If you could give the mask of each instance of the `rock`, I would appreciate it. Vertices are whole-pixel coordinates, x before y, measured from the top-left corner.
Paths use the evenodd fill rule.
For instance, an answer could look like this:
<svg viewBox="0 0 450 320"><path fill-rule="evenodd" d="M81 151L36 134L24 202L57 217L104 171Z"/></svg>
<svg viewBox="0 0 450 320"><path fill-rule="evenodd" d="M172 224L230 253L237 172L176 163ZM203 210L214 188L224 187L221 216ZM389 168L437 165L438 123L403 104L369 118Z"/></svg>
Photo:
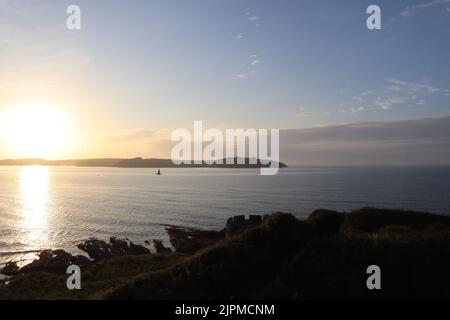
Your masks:
<svg viewBox="0 0 450 320"><path fill-rule="evenodd" d="M112 255L111 253L109 244L102 240L100 240L93 238L91 238L77 245L77 247L87 253L90 257L96 261L111 257Z"/></svg>
<svg viewBox="0 0 450 320"><path fill-rule="evenodd" d="M0 270L0 274L6 275L7 276L11 276L15 275L19 271L19 267L18 267L16 262L9 261L11 262L7 262L5 266L1 269Z"/></svg>
<svg viewBox="0 0 450 320"><path fill-rule="evenodd" d="M211 245L223 239L224 239L225 235L224 231L205 231L193 229L189 229L176 227L170 227L166 229L170 237L170 241L176 252L188 254L194 253L200 249Z"/></svg>
<svg viewBox="0 0 450 320"><path fill-rule="evenodd" d="M65 272L68 266L72 265L83 266L90 264L91 262L89 259L83 256L79 255L74 256L70 254L63 250L44 250L38 254L39 259L34 261L20 269L20 273L40 271L53 272Z"/></svg>
<svg viewBox="0 0 450 320"><path fill-rule="evenodd" d="M263 221L269 217L268 215L260 216L262 215L250 215L248 220L242 215L232 217L227 220L225 232L226 238L233 236L239 233L257 226L263 222Z"/></svg>
<svg viewBox="0 0 450 320"><path fill-rule="evenodd" d="M133 244L132 242L127 239L126 240L116 239L115 237L111 237L110 242L111 252L113 256L132 255L134 255L147 254L151 251L143 246Z"/></svg>
<svg viewBox="0 0 450 320"><path fill-rule="evenodd" d="M132 255L149 254L150 250L142 246L133 244L132 242L127 239L125 240L118 239L114 237L110 237L110 243L100 240L93 238L91 238L77 245L78 248L86 252L93 259L97 261L112 257L119 256Z"/></svg>
<svg viewBox="0 0 450 320"><path fill-rule="evenodd" d="M170 253L172 252L170 248L164 246L164 245L161 240L153 240L153 242L155 249L157 253Z"/></svg>

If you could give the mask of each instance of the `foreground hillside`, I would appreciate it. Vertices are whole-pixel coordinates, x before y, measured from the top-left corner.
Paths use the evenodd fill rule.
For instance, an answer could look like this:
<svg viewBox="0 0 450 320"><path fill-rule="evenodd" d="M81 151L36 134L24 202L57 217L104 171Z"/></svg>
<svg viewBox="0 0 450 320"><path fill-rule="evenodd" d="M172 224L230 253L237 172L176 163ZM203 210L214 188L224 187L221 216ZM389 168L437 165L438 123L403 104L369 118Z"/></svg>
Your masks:
<svg viewBox="0 0 450 320"><path fill-rule="evenodd" d="M13 278L8 285L0 287L0 299L28 298L61 299L235 299L247 298L304 299L450 298L450 217L414 212L365 208L346 213L318 209L305 220L299 220L290 214L275 213L258 226L242 232L202 249L193 254L168 253L132 255L111 258L89 265L82 269L82 290L70 291L66 288L67 274L59 271L42 271L22 273ZM368 265L380 265L382 290L368 290L366 285Z"/></svg>

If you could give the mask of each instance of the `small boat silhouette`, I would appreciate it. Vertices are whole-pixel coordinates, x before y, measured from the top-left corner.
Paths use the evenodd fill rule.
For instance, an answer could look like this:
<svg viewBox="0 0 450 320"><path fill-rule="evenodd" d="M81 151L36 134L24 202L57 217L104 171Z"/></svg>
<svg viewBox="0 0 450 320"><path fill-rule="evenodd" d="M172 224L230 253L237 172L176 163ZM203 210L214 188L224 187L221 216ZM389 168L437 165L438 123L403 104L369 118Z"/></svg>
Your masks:
<svg viewBox="0 0 450 320"><path fill-rule="evenodd" d="M161 175L161 173L160 169L158 169L157 174L157 175Z"/></svg>

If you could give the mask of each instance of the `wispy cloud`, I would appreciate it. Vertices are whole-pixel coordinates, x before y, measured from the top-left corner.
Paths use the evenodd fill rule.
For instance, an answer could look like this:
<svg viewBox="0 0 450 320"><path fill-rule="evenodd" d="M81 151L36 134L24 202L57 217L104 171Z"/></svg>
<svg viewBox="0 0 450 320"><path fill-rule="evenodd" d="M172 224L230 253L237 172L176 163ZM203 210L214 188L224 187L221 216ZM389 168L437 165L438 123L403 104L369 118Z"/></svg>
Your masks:
<svg viewBox="0 0 450 320"><path fill-rule="evenodd" d="M448 91L439 88L426 81L418 82L411 82L393 78L386 79L384 87L379 90L366 90L359 94L353 95L352 94L350 103L357 104L347 109L347 110L340 108L341 112L346 111L353 113L359 112L372 109L384 110L385 111L390 110L397 106L405 105L412 106L422 106L426 105L426 98L432 95L447 95Z"/></svg>
<svg viewBox="0 0 450 320"><path fill-rule="evenodd" d="M400 12L399 16L404 17L409 17L413 16L423 9L425 9L438 5L448 3L450 3L450 0L435 0L427 2L419 4L411 5L410 5L406 7Z"/></svg>
<svg viewBox="0 0 450 320"><path fill-rule="evenodd" d="M361 112L365 110L365 107L359 106L360 107L355 107L351 108L350 112L351 111L353 113Z"/></svg>
<svg viewBox="0 0 450 320"><path fill-rule="evenodd" d="M364 101L363 100L363 98L359 95L355 95L354 97L353 95L353 100L360 102Z"/></svg>
<svg viewBox="0 0 450 320"><path fill-rule="evenodd" d="M242 63L240 69L237 74L234 75L234 78L240 80L247 79L251 77L255 74L256 67L261 64L262 60L258 56L257 54L251 54L250 57L250 61L247 60L245 63ZM250 12L246 12L245 14L247 22L252 24L256 27L259 27L261 18L259 16L255 15ZM244 39L244 33L240 32L235 35L235 37L238 41ZM251 32L247 32L248 35L251 36Z"/></svg>
<svg viewBox="0 0 450 320"><path fill-rule="evenodd" d="M403 92L414 93L421 92L432 93L436 93L440 91L440 89L428 83L413 83L393 78L389 78L391 79L387 79L388 84L386 88L393 91Z"/></svg>
<svg viewBox="0 0 450 320"><path fill-rule="evenodd" d="M257 70L257 65L261 64L261 60L256 53L249 56L250 60L250 61L242 65L242 72L239 73L235 75L235 79L247 79L254 75Z"/></svg>
<svg viewBox="0 0 450 320"><path fill-rule="evenodd" d="M255 66L261 63L261 60L257 54L253 54L249 56L250 60L250 66Z"/></svg>
<svg viewBox="0 0 450 320"><path fill-rule="evenodd" d="M251 73L240 73L235 75L235 79L241 80L249 78L251 75Z"/></svg>
<svg viewBox="0 0 450 320"><path fill-rule="evenodd" d="M426 101L423 99L421 99L417 101L416 104L417 105L425 105Z"/></svg>
<svg viewBox="0 0 450 320"><path fill-rule="evenodd" d="M325 116L330 114L328 112L314 111L309 111L302 107L301 107L297 113L295 115L296 118L316 117L321 116Z"/></svg>
<svg viewBox="0 0 450 320"><path fill-rule="evenodd" d="M250 12L246 12L245 14L247 18L248 21L251 22L254 26L258 27L260 26L260 22L261 18L259 16L255 15Z"/></svg>
<svg viewBox="0 0 450 320"><path fill-rule="evenodd" d="M305 110L301 110L295 114L295 117L298 118L303 118L317 115L317 113L304 111Z"/></svg>
<svg viewBox="0 0 450 320"><path fill-rule="evenodd" d="M391 17L386 24L386 27L390 26L395 23L401 19L411 18L418 15L419 14L424 11L433 7L450 3L450 0L434 0L426 2L407 6L404 9L397 14ZM447 10L450 14L450 8L446 8L446 12Z"/></svg>
<svg viewBox="0 0 450 320"><path fill-rule="evenodd" d="M408 99L405 97L400 96L390 97L384 97L378 96L373 104L377 107L383 110L388 110L392 109L393 106L405 103Z"/></svg>

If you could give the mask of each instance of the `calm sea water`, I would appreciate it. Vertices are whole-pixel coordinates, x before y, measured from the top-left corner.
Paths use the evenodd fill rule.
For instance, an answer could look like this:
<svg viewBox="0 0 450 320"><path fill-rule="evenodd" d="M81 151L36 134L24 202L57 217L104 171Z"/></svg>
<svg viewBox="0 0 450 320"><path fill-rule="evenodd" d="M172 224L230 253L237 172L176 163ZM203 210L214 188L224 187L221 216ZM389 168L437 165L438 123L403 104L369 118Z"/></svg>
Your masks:
<svg viewBox="0 0 450 320"><path fill-rule="evenodd" d="M260 176L258 170L248 169L163 169L162 176L155 175L156 169L88 168L58 167L0 167L0 264L10 260L26 262L35 257L35 252L47 248L59 248L76 253L76 244L89 237L104 239L114 236L128 239L143 245L145 240L158 239L168 242L165 225L186 226L209 229L222 229L228 217L241 214L266 214L276 211L290 212L299 217L305 217L313 210L320 207L345 210L366 206L415 209L441 213L450 213L450 168L289 168L281 170L277 176Z"/></svg>

